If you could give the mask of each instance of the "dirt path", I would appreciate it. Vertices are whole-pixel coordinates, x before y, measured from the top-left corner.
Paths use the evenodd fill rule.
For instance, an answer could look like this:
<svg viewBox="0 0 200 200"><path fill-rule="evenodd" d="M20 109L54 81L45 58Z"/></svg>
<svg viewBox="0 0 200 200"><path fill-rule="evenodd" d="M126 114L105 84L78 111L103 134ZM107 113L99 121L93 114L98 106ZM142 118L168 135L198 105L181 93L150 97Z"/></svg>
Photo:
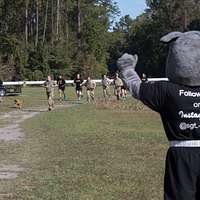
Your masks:
<svg viewBox="0 0 200 200"><path fill-rule="evenodd" d="M18 111L15 111L8 113L2 116L0 116L0 120L3 120L6 125L1 128L0 129L0 142L6 142L17 141L21 140L24 136L24 133L21 131L20 124L26 120L35 116L40 113L38 112L32 112Z"/></svg>
<svg viewBox="0 0 200 200"><path fill-rule="evenodd" d="M0 143L4 142L7 143L19 142L25 138L25 135L22 130L20 126L25 120L32 118L42 113L43 112L48 112L46 108L39 107L41 108L33 108L21 110L16 110L8 113L2 114L0 116L0 121L4 123L3 124L0 128ZM12 165L8 164L9 162L10 161L6 161L6 163L2 163L0 160L0 180L7 180L16 179L19 173L25 171L25 167L24 169L21 164L17 165ZM56 106L56 110L57 108L70 107L74 105L69 104L62 104Z"/></svg>

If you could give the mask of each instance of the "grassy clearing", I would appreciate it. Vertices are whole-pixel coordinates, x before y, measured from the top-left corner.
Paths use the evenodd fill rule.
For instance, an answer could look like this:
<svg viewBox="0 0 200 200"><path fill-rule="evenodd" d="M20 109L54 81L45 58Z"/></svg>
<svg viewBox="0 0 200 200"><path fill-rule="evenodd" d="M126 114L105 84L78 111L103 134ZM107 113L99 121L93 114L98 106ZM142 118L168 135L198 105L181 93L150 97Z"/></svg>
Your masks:
<svg viewBox="0 0 200 200"><path fill-rule="evenodd" d="M22 94L18 96L7 96L3 98L3 102L1 103L0 104L0 113L4 112L8 112L13 110L14 106L14 101L16 98L22 100L24 105L23 104L24 109L32 107L41 107L47 106L47 103L45 89L41 87L30 87L26 86L22 88ZM72 87L66 87L66 92L68 99L68 100L70 103L74 103L74 101L76 101L75 89ZM96 93L96 97L98 98L102 98L102 89L101 87L97 87ZM55 99L57 104L59 104L60 103L59 98L58 91L56 87L55 92ZM84 95L83 102L86 102L86 95Z"/></svg>
<svg viewBox="0 0 200 200"><path fill-rule="evenodd" d="M3 97L3 101L4 102L0 103L0 112L8 112L13 110L14 106L14 99L19 99L23 100L24 104L24 108L28 108L28 107L44 105L46 104L45 93L44 94L44 89L39 87L24 87L22 90L22 95L18 96L9 96Z"/></svg>
<svg viewBox="0 0 200 200"><path fill-rule="evenodd" d="M0 112L8 112L13 110L14 106L14 99L17 99L15 98L22 100L24 105L24 109L32 107L40 107L47 106L47 103L45 89L41 87L30 87L26 86L28 87L23 87L22 92L22 94L18 96L7 96L3 98L3 102L0 105ZM69 100L74 101L75 99L74 88L70 87L68 88L66 88L67 93L69 96ZM55 98L57 104L58 102L58 92L56 88L55 90Z"/></svg>
<svg viewBox="0 0 200 200"><path fill-rule="evenodd" d="M162 189L164 162L164 156L166 148L166 140L164 136L159 117L156 113L150 111L131 99L126 100L128 101L105 103L98 101L97 104L88 105L88 104L59 109L52 112L43 113L33 119L27 121L22 127L26 133L26 139L20 143L12 144L0 144L0 159L15 163L21 163L23 167L27 168L27 171L23 173L14 181L2 181L0 184L0 194L7 194L2 199L39 200L158 200L162 199ZM39 97L39 93L35 94L33 90L28 90L26 94L28 99L28 93Z"/></svg>

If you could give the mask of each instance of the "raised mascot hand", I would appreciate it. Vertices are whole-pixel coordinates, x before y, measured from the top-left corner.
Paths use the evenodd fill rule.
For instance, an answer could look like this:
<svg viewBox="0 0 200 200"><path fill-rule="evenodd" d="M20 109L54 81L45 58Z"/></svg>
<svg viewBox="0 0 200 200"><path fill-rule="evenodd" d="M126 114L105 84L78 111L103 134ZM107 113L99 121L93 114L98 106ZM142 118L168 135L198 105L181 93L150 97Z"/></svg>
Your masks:
<svg viewBox="0 0 200 200"><path fill-rule="evenodd" d="M139 93L141 81L138 75L135 70L136 64L137 66L138 57L135 53L135 55L132 55L125 53L123 56L118 59L117 64L118 67L120 71L120 75L123 81L126 86L130 91L133 97L139 99Z"/></svg>

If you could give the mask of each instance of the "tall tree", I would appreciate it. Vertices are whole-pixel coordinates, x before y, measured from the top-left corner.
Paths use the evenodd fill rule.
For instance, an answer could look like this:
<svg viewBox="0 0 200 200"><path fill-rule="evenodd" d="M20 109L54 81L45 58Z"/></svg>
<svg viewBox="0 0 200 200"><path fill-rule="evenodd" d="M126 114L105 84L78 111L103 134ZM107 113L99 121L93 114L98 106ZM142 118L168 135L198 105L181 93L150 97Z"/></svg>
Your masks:
<svg viewBox="0 0 200 200"><path fill-rule="evenodd" d="M78 44L79 49L81 46L81 0L77 0L77 30Z"/></svg>
<svg viewBox="0 0 200 200"><path fill-rule="evenodd" d="M51 44L53 48L54 40L54 34L55 36L54 31L54 0L51 0Z"/></svg>
<svg viewBox="0 0 200 200"><path fill-rule="evenodd" d="M25 22L25 36L26 46L28 43L28 12L29 0L26 0L25 5L26 3L25 12L25 19L26 17Z"/></svg>
<svg viewBox="0 0 200 200"><path fill-rule="evenodd" d="M106 65L107 51L109 47L108 31L113 19L113 16L117 14L117 7L113 0L16 0L0 0L0 40L5 43L8 48L1 48L0 53L0 70L4 66L12 66L12 73L22 73L26 77L36 79L36 74L41 78L41 74L45 75L51 71L54 75L61 73L68 76L79 70L85 73L91 73L97 77L101 72L106 70Z"/></svg>
<svg viewBox="0 0 200 200"><path fill-rule="evenodd" d="M38 46L39 34L39 0L36 0L36 27L35 42L35 46L37 47Z"/></svg>
<svg viewBox="0 0 200 200"><path fill-rule="evenodd" d="M46 0L46 5L45 18L44 23L43 36L43 44L44 44L46 36L47 23L48 15L49 1L50 0Z"/></svg>
<svg viewBox="0 0 200 200"><path fill-rule="evenodd" d="M57 15L56 20L56 33L58 39L59 36L59 32L60 18L60 0L57 0L57 6L56 17Z"/></svg>

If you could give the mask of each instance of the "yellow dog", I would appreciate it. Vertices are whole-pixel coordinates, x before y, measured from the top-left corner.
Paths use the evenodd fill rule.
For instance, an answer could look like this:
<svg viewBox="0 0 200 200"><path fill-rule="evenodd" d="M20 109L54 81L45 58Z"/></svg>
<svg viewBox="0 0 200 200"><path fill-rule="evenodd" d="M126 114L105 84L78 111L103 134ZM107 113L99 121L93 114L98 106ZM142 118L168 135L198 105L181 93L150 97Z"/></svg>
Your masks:
<svg viewBox="0 0 200 200"><path fill-rule="evenodd" d="M14 102L15 108L20 109L22 109L23 103L23 101L19 99L15 99Z"/></svg>

